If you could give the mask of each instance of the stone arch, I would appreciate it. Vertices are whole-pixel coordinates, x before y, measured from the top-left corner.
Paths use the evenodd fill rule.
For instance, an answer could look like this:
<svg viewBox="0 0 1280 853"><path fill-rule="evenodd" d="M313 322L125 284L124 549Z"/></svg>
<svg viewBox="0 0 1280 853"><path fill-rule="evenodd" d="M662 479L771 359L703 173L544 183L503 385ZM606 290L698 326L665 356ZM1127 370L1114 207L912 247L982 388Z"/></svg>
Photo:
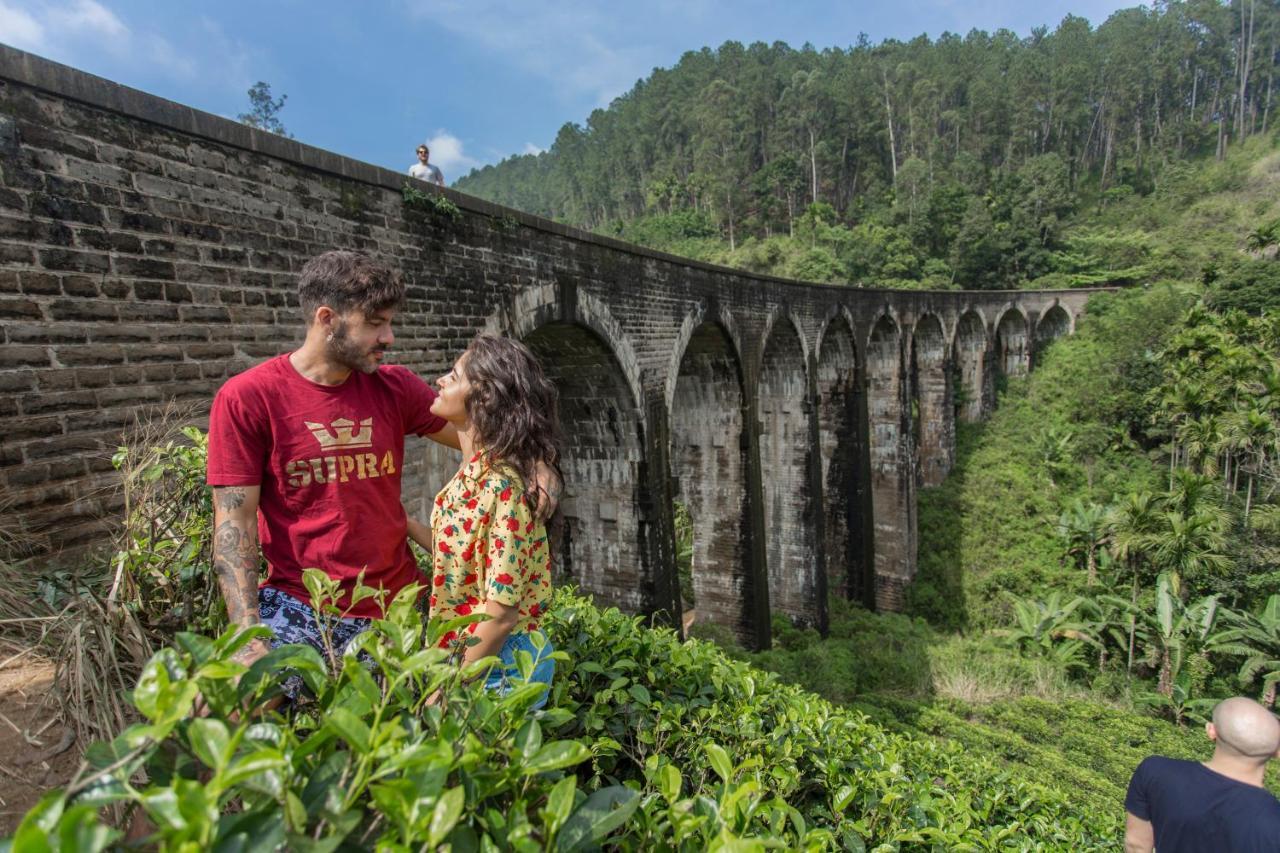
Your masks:
<svg viewBox="0 0 1280 853"><path fill-rule="evenodd" d="M970 308L957 321L952 350L955 375L954 383L956 411L959 419L968 422L977 422L983 419L991 409L994 391L993 376L990 369L987 325L978 310Z"/></svg>
<svg viewBox="0 0 1280 853"><path fill-rule="evenodd" d="M1045 348L1058 338L1068 334L1072 331L1072 318L1069 312L1059 303L1055 303L1041 315L1036 324L1035 329L1033 353L1033 363L1038 363Z"/></svg>
<svg viewBox="0 0 1280 853"><path fill-rule="evenodd" d="M914 575L915 554L914 515L915 509L910 420L903 392L902 348L900 326L885 313L872 325L866 349L870 446L871 485L874 522L875 597L877 608L895 610L901 607L904 588Z"/></svg>
<svg viewBox="0 0 1280 853"><path fill-rule="evenodd" d="M687 349L695 333L700 332L704 324L710 322L719 326L726 338L739 371L742 364L742 351L741 335L732 314L722 306L712 319L708 319L709 312L705 303L698 303L695 308L685 315L675 340L664 381L664 396L668 412L672 411L678 380Z"/></svg>
<svg viewBox="0 0 1280 853"><path fill-rule="evenodd" d="M869 479L866 426L866 401L860 374L852 320L846 312L836 311L829 317L818 339L816 369L816 396L824 506L824 547L828 588L836 594L874 606L870 518Z"/></svg>
<svg viewBox="0 0 1280 853"><path fill-rule="evenodd" d="M614 605L631 612L652 612L656 599L648 540L654 528L650 504L642 493L647 478L642 413L620 360L604 337L584 325L556 320L532 329L523 337L559 390L564 452L562 462L565 484L557 530L552 534L556 540L554 574L557 583L573 583L603 604Z"/></svg>
<svg viewBox="0 0 1280 853"><path fill-rule="evenodd" d="M523 289L515 293L509 305L501 307L485 320L484 331L525 339L536 330L553 322L574 323L588 328L603 340L610 342L615 361L633 399L639 401L644 400L639 370L639 361L630 338L604 302L590 293L574 289L571 304L565 304L562 300L563 290L553 282Z"/></svg>
<svg viewBox="0 0 1280 853"><path fill-rule="evenodd" d="M1029 325L1026 317L1017 306L1011 306L1002 313L996 328L996 364L1001 378L1010 378L1025 375L1029 370L1030 342L1028 336Z"/></svg>
<svg viewBox="0 0 1280 853"><path fill-rule="evenodd" d="M823 589L816 564L816 518L810 507L813 496L809 475L812 444L808 398L807 360L802 333L791 318L780 314L778 322L771 323L763 348L757 386L758 414L760 421L759 453L764 503L765 551L771 608L798 623L823 627Z"/></svg>
<svg viewBox="0 0 1280 853"><path fill-rule="evenodd" d="M754 588L749 566L748 459L743 437L745 401L741 361L727 328L717 321L705 321L696 326L686 338L676 370L670 407L671 435L670 463L674 497L686 506L692 527L691 570L688 586L692 586L691 610L696 621L723 624L751 648L760 644L752 629L753 600L760 591Z"/></svg>
<svg viewBox="0 0 1280 853"><path fill-rule="evenodd" d="M945 333L940 319L935 314L924 314L917 320L912 337L910 376L914 407L914 447L921 484L927 487L939 485L950 470L954 460L955 437L951 382Z"/></svg>

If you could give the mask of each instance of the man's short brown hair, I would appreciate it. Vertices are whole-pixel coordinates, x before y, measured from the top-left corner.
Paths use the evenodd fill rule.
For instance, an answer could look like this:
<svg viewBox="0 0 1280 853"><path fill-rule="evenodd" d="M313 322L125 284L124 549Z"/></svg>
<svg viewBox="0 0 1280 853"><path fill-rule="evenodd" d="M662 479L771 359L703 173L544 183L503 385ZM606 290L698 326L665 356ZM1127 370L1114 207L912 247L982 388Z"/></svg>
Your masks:
<svg viewBox="0 0 1280 853"><path fill-rule="evenodd" d="M401 308L405 297L405 288L397 272L358 252L334 250L322 254L310 260L301 270L299 282L299 299L308 326L312 322L316 310L323 305L342 315L357 309L367 316L381 310Z"/></svg>

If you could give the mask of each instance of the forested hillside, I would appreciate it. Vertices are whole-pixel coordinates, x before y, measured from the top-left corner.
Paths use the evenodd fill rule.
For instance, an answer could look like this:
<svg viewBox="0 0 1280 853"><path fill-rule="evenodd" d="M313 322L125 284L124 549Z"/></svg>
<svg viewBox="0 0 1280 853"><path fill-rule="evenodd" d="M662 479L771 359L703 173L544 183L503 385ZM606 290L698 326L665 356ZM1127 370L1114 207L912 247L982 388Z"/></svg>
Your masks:
<svg viewBox="0 0 1280 853"><path fill-rule="evenodd" d="M692 257L811 280L931 288L1043 286L1150 280L1152 271L1071 235L1066 225L1077 214L1103 212L1127 198L1181 196L1186 190L1186 162L1224 157L1243 142L1275 125L1273 88L1280 34L1280 9L1273 2L1192 0L1123 10L1097 27L1076 16L1024 36L1003 31L827 48L730 43L686 54L674 68L658 70L583 124L565 124L547 153L514 157L464 177L457 188L507 205Z"/></svg>

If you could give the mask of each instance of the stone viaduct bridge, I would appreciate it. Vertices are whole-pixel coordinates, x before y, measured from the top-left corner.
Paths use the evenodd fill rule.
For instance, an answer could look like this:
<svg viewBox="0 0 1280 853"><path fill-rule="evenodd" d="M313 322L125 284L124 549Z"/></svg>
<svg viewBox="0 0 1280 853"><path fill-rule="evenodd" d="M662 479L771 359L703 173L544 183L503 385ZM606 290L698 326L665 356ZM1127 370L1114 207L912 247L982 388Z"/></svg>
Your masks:
<svg viewBox="0 0 1280 853"><path fill-rule="evenodd" d="M398 323L397 358L426 377L443 370L478 330L517 335L535 349L561 390L567 490L558 573L604 603L678 620L683 608L675 568L673 501L686 505L693 525L693 588L698 618L724 623L750 644L767 644L772 611L823 628L829 591L894 609L916 570L916 490L942 481L953 463L955 419L981 420L994 404L999 377L1024 374L1045 344L1074 329L1088 292L918 292L798 283L682 260L417 183L418 201L405 200L403 176L151 96L0 45L0 501L37 554L100 543L118 504L108 457L137 413L169 399L189 401L198 420L225 377L292 346L301 336L294 277L305 260L330 247L363 250L404 271L410 300ZM423 518L452 461L423 441L411 444L404 480L406 505Z"/></svg>

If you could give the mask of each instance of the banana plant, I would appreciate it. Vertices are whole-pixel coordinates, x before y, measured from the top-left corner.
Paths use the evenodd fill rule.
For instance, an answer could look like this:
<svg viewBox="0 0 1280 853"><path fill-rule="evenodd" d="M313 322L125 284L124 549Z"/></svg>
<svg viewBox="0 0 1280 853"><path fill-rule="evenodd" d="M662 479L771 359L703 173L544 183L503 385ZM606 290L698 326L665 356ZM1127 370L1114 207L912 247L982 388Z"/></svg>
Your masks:
<svg viewBox="0 0 1280 853"><path fill-rule="evenodd" d="M1014 626L999 633L1011 644L1017 646L1026 652L1055 660L1069 668L1085 665L1083 654L1086 647L1098 647L1100 643L1095 632L1095 626L1083 614L1089 599L1079 596L1065 601L1062 593L1054 591L1043 601L1010 597L1014 612Z"/></svg>
<svg viewBox="0 0 1280 853"><path fill-rule="evenodd" d="M1246 613L1232 614L1231 620L1232 625L1218 636L1217 651L1224 654L1244 657L1238 674L1241 685L1249 685L1261 679L1262 685L1261 701L1269 707L1274 707L1280 676L1280 594L1272 594L1257 615Z"/></svg>

